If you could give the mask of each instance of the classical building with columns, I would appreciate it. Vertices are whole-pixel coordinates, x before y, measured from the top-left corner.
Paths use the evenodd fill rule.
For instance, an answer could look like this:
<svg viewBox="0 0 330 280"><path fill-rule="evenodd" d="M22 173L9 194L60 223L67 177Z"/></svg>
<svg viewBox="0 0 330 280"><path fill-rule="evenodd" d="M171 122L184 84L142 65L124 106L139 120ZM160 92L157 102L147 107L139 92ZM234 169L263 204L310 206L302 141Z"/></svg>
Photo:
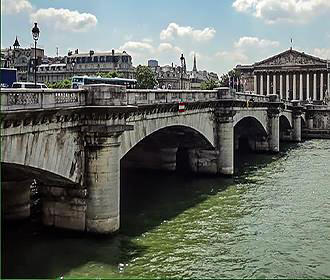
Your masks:
<svg viewBox="0 0 330 280"><path fill-rule="evenodd" d="M241 82L244 87L244 91L249 91L264 95L275 94L279 95L280 99L289 100L300 100L323 101L327 95L329 98L330 86L330 60L326 60L297 51L290 48L290 49L259 62L249 65L237 65L236 68L241 74Z"/></svg>

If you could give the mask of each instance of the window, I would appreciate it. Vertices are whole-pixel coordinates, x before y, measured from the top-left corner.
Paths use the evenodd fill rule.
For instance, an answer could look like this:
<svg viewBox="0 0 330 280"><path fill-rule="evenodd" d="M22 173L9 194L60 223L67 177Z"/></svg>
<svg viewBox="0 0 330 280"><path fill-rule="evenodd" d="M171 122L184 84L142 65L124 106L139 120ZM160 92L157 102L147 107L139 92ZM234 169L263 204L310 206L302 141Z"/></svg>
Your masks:
<svg viewBox="0 0 330 280"><path fill-rule="evenodd" d="M87 62L90 63L92 62L92 57L87 57Z"/></svg>
<svg viewBox="0 0 330 280"><path fill-rule="evenodd" d="M76 62L79 63L81 63L81 57L77 57L77 58Z"/></svg>
<svg viewBox="0 0 330 280"><path fill-rule="evenodd" d="M84 63L86 62L86 57L82 57L81 59L83 64Z"/></svg>
<svg viewBox="0 0 330 280"><path fill-rule="evenodd" d="M129 61L128 56L124 56L123 55L122 60L124 63L128 63L128 59Z"/></svg>
<svg viewBox="0 0 330 280"><path fill-rule="evenodd" d="M94 62L98 62L99 57L98 56L94 56Z"/></svg>
<svg viewBox="0 0 330 280"><path fill-rule="evenodd" d="M113 56L106 56L106 62L113 62L112 57Z"/></svg>
<svg viewBox="0 0 330 280"><path fill-rule="evenodd" d="M100 56L100 62L105 62L105 57L104 56Z"/></svg>

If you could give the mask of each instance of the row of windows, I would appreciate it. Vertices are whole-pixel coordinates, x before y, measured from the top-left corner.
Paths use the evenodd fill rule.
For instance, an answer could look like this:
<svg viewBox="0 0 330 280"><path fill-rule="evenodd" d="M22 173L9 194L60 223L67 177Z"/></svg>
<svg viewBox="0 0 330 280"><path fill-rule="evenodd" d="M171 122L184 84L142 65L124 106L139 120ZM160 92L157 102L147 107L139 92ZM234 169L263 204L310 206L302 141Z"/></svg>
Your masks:
<svg viewBox="0 0 330 280"><path fill-rule="evenodd" d="M68 58L68 63L71 63L75 61L77 63L93 63L103 62L118 63L120 60L121 57L121 62L127 63L130 62L130 57L128 56L90 56L88 57L82 57L72 58Z"/></svg>
<svg viewBox="0 0 330 280"><path fill-rule="evenodd" d="M62 71L66 70L66 67L54 66L52 67L39 67L38 66L37 71Z"/></svg>

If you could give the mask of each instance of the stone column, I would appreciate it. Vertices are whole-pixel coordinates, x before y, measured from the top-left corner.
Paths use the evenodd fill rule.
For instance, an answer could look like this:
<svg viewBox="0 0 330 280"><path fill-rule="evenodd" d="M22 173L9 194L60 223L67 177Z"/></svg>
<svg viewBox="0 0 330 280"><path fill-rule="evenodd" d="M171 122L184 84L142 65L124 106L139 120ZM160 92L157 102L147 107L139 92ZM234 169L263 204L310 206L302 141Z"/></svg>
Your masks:
<svg viewBox="0 0 330 280"><path fill-rule="evenodd" d="M323 87L324 83L324 77L322 72L320 75L320 100L322 101L324 97Z"/></svg>
<svg viewBox="0 0 330 280"><path fill-rule="evenodd" d="M87 190L78 185L58 186L48 186L41 184L39 187L39 193L41 194L42 204L42 221L44 225L73 230L85 231L86 227L86 210L87 206L86 202L87 198Z"/></svg>
<svg viewBox="0 0 330 280"><path fill-rule="evenodd" d="M313 100L317 100L317 75L318 74L314 73L313 78Z"/></svg>
<svg viewBox="0 0 330 280"><path fill-rule="evenodd" d="M19 181L7 181L1 182L2 194L2 198L3 216L5 220L18 220L28 218L30 215L30 187L32 183L32 178L31 180Z"/></svg>
<svg viewBox="0 0 330 280"><path fill-rule="evenodd" d="M297 99L296 84L296 75L294 72L293 77L293 100L296 100Z"/></svg>
<svg viewBox="0 0 330 280"><path fill-rule="evenodd" d="M263 73L261 73L260 78L260 94L263 95L264 95L263 86Z"/></svg>
<svg viewBox="0 0 330 280"><path fill-rule="evenodd" d="M290 100L290 95L289 80L289 73L287 73L286 78L286 100Z"/></svg>
<svg viewBox="0 0 330 280"><path fill-rule="evenodd" d="M296 142L300 142L301 140L301 116L302 115L293 113L293 138L292 140Z"/></svg>
<svg viewBox="0 0 330 280"><path fill-rule="evenodd" d="M119 151L120 143L118 139L119 135L105 135L101 133L87 134L86 139L87 144L86 151L86 183L88 192L86 228L88 232L105 233L110 233L119 229L120 221L119 213L120 211L120 164Z"/></svg>
<svg viewBox="0 0 330 280"><path fill-rule="evenodd" d="M267 75L267 85L266 83L267 89L267 95L271 94L270 93L270 76L268 72Z"/></svg>
<svg viewBox="0 0 330 280"><path fill-rule="evenodd" d="M309 116L308 118L307 116L307 128L309 129L313 129L313 116Z"/></svg>
<svg viewBox="0 0 330 280"><path fill-rule="evenodd" d="M284 99L283 98L283 76L284 75L280 74L280 100Z"/></svg>
<svg viewBox="0 0 330 280"><path fill-rule="evenodd" d="M279 111L277 110L273 110L275 111L268 112L268 116L270 120L271 127L269 137L269 141L268 139L269 145L269 151L274 152L279 152Z"/></svg>
<svg viewBox="0 0 330 280"><path fill-rule="evenodd" d="M310 98L310 80L309 73L307 73L306 80L306 100Z"/></svg>
<svg viewBox="0 0 330 280"><path fill-rule="evenodd" d="M254 78L254 93L257 94L257 76L255 73Z"/></svg>
<svg viewBox="0 0 330 280"><path fill-rule="evenodd" d="M216 144L218 152L219 152L218 157L218 173L226 175L234 175L234 137L233 116L233 112L223 112L219 111L221 112L216 112L217 116L215 121L216 133Z"/></svg>
<svg viewBox="0 0 330 280"><path fill-rule="evenodd" d="M299 100L302 101L303 99L303 75L304 74L300 73L299 88Z"/></svg>
<svg viewBox="0 0 330 280"><path fill-rule="evenodd" d="M274 73L273 76L273 94L277 94L276 91L277 87L276 89L276 81L277 83L276 78L276 73Z"/></svg>

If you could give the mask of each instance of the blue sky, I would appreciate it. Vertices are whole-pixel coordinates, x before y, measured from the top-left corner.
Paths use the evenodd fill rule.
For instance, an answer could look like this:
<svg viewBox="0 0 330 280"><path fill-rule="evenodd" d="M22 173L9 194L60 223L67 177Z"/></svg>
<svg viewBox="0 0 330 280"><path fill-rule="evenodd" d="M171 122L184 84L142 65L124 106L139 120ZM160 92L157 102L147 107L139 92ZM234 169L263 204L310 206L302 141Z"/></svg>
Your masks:
<svg viewBox="0 0 330 280"><path fill-rule="evenodd" d="M192 68L193 56L196 52L198 69L212 71L221 74L231 69L237 64L247 64L255 62L288 49L292 37L294 48L310 54L330 59L330 0L207 0L203 1L189 0L169 0L165 1L139 0L127 0L123 1L103 0L1 0L1 48L8 47L13 44L16 34L22 47L28 47L33 43L31 32L33 22L37 21L41 31L38 44L45 49L46 55L55 56L57 46L61 55L77 48L82 52L92 50L99 51L124 50L133 56L133 65L146 64L148 59L157 59L161 65L174 63L179 64L180 53L185 53L188 69Z"/></svg>

